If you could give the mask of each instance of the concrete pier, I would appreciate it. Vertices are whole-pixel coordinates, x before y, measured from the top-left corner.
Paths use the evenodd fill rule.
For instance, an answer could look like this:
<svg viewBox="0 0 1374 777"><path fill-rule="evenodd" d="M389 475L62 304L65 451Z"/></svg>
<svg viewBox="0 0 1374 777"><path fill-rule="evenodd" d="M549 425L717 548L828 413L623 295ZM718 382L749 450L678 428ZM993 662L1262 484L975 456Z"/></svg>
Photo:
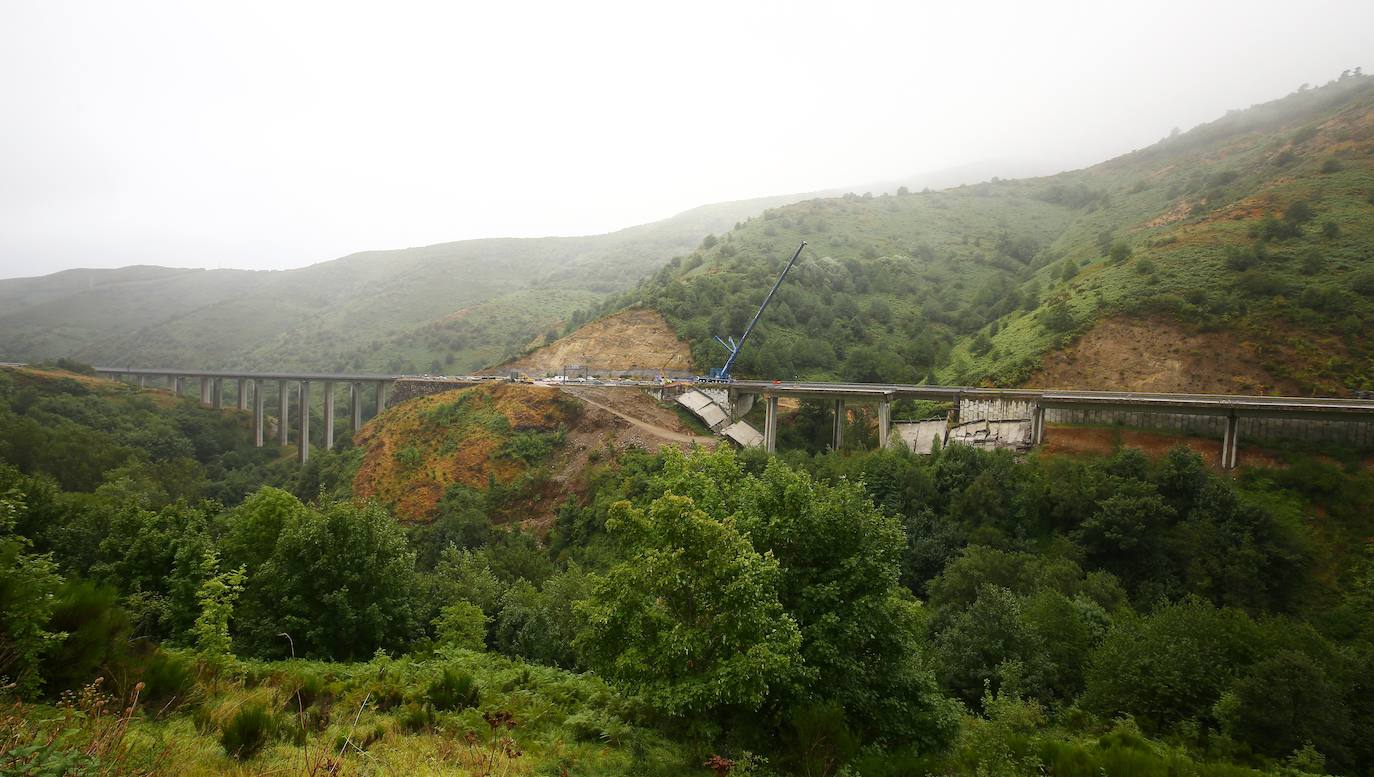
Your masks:
<svg viewBox="0 0 1374 777"><path fill-rule="evenodd" d="M384 410L386 406L388 381L378 381L376 385L377 414L380 415Z"/></svg>
<svg viewBox="0 0 1374 777"><path fill-rule="evenodd" d="M844 433L844 427L846 419L845 399L836 399L834 402L834 424L832 438L832 449L838 451L843 447Z"/></svg>
<svg viewBox="0 0 1374 777"><path fill-rule="evenodd" d="M254 443L255 447L263 447L265 442L265 403L264 382L260 380L254 380L253 401L253 411Z"/></svg>
<svg viewBox="0 0 1374 777"><path fill-rule="evenodd" d="M211 406L211 394L212 378L202 377L200 380L200 403L204 406Z"/></svg>
<svg viewBox="0 0 1374 777"><path fill-rule="evenodd" d="M362 384L358 382L352 382L350 385L351 419L351 427L354 434L361 429L362 423L363 404L362 397Z"/></svg>
<svg viewBox="0 0 1374 777"><path fill-rule="evenodd" d="M247 394L249 382L248 378L238 378L237 383L236 406L238 410L242 411L247 409L248 403L248 394Z"/></svg>
<svg viewBox="0 0 1374 777"><path fill-rule="evenodd" d="M179 396L183 395L183 378L179 376L176 376L171 379L171 387L174 395Z"/></svg>
<svg viewBox="0 0 1374 777"><path fill-rule="evenodd" d="M767 453L776 453L777 447L778 407L778 398L774 396L767 396L765 402L764 447Z"/></svg>
<svg viewBox="0 0 1374 777"><path fill-rule="evenodd" d="M324 395L324 448L331 451L334 446L334 424L335 402L335 382L326 380L323 385Z"/></svg>
<svg viewBox="0 0 1374 777"><path fill-rule="evenodd" d="M309 457L310 443L309 425L310 421L310 381L299 381L299 398L298 407L300 416L299 421L300 426L299 433L299 459L302 464L306 463Z"/></svg>
<svg viewBox="0 0 1374 777"><path fill-rule="evenodd" d="M1042 405L1037 404L1032 413L1032 444L1037 446L1043 443L1045 422L1045 410Z"/></svg>
<svg viewBox="0 0 1374 777"><path fill-rule="evenodd" d="M1225 424L1220 461L1222 468L1226 470L1233 469L1237 466L1238 458L1238 441L1239 437L1238 418L1233 412L1225 418Z"/></svg>
<svg viewBox="0 0 1374 777"><path fill-rule="evenodd" d="M878 404L878 448L881 450L886 448L890 439L891 423L891 403L887 401L883 401Z"/></svg>
<svg viewBox="0 0 1374 777"><path fill-rule="evenodd" d="M223 378L215 377L212 382L212 395L211 406L216 409L222 408L223 398Z"/></svg>
<svg viewBox="0 0 1374 777"><path fill-rule="evenodd" d="M278 444L285 447L289 442L289 396L287 380L279 380L278 385L279 415L278 430Z"/></svg>

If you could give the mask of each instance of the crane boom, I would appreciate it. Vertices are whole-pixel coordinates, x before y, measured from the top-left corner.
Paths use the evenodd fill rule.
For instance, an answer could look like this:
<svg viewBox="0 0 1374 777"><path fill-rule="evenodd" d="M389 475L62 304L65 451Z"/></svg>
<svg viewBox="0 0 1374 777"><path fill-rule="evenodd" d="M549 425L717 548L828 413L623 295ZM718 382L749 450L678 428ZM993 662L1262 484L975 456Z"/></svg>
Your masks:
<svg viewBox="0 0 1374 777"><path fill-rule="evenodd" d="M716 340L730 353L722 368L712 370L710 375L712 379L723 381L731 380L731 370L744 344L783 281L796 262L807 243L803 240L763 300L738 342L731 336L728 343L717 336Z"/></svg>

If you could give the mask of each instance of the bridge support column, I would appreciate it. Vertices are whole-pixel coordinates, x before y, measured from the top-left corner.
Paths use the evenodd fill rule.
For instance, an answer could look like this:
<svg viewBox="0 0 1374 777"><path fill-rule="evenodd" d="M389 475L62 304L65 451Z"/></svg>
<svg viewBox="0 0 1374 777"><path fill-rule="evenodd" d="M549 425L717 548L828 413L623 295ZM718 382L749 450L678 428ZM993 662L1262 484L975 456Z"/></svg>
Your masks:
<svg viewBox="0 0 1374 777"><path fill-rule="evenodd" d="M878 446L879 450L885 450L888 446L888 442L890 437L891 419L891 403L888 401L881 401L878 406Z"/></svg>
<svg viewBox="0 0 1374 777"><path fill-rule="evenodd" d="M289 401L288 382L280 379L278 389L279 410L278 441L279 445L284 446L288 444L289 440Z"/></svg>
<svg viewBox="0 0 1374 777"><path fill-rule="evenodd" d="M170 387L175 396L181 396L183 392L183 378L179 376L169 376Z"/></svg>
<svg viewBox="0 0 1374 777"><path fill-rule="evenodd" d="M777 428L778 396L767 396L765 402L764 447L766 452L770 454L776 453L777 447Z"/></svg>
<svg viewBox="0 0 1374 777"><path fill-rule="evenodd" d="M247 393L249 381L245 378L239 378L237 382L236 407L241 411L247 409L248 401L248 397Z"/></svg>
<svg viewBox="0 0 1374 777"><path fill-rule="evenodd" d="M832 449L837 451L841 449L843 445L844 427L846 416L845 401L837 398L834 402L834 425L832 437Z"/></svg>
<svg viewBox="0 0 1374 777"><path fill-rule="evenodd" d="M301 435L300 443L301 463L303 464L310 460L310 381L304 380L299 383L300 389Z"/></svg>
<svg viewBox="0 0 1374 777"><path fill-rule="evenodd" d="M361 429L362 423L363 402L362 401L362 385L357 382L351 383L350 398L351 426L352 430L355 434Z"/></svg>
<svg viewBox="0 0 1374 777"><path fill-rule="evenodd" d="M1221 454L1221 466L1223 470L1231 470L1237 466L1238 454L1238 418L1234 414L1227 416Z"/></svg>
<svg viewBox="0 0 1374 777"><path fill-rule="evenodd" d="M377 415L380 415L386 407L387 393L387 387L388 385L386 381L378 381L376 386L377 404Z"/></svg>
<svg viewBox="0 0 1374 777"><path fill-rule="evenodd" d="M1037 404L1034 409L1032 414L1031 435L1031 445L1038 446L1042 444L1044 437L1045 411L1043 406Z"/></svg>
<svg viewBox="0 0 1374 777"><path fill-rule="evenodd" d="M142 389L146 387L146 376L141 374L137 376L138 384L139 388Z"/></svg>
<svg viewBox="0 0 1374 777"><path fill-rule="evenodd" d="M264 382L260 380L254 380L253 401L253 415L254 443L255 447L263 447L265 442L264 430L265 422L265 395L263 390Z"/></svg>
<svg viewBox="0 0 1374 777"><path fill-rule="evenodd" d="M323 386L324 398L324 448L331 451L334 446L334 422L335 400L335 385L333 381L325 381Z"/></svg>
<svg viewBox="0 0 1374 777"><path fill-rule="evenodd" d="M211 379L202 376L199 381L200 383L200 403L204 406L209 406L211 403Z"/></svg>
<svg viewBox="0 0 1374 777"><path fill-rule="evenodd" d="M222 408L223 400L223 387L222 378L213 378L211 386L212 396L211 404L213 408L218 409Z"/></svg>

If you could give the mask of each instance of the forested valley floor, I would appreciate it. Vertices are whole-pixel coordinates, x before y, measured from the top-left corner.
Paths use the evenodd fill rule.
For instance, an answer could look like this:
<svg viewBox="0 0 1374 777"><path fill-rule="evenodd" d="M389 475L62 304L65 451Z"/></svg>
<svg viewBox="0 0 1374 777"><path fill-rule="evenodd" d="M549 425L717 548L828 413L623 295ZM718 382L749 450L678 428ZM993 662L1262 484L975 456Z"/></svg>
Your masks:
<svg viewBox="0 0 1374 777"><path fill-rule="evenodd" d="M955 445L929 455L855 450L821 454L625 448L590 451L581 487L559 506L546 536L520 530L520 514L568 443L558 429L526 429L482 395L459 392L388 410L366 431L455 429L488 441L489 482L452 484L421 516L393 512L405 489L359 498L353 488L366 456L348 440L301 468L284 449L252 449L242 415L68 371L0 370L0 666L6 710L0 721L0 774L863 775L1374 775L1374 471L1359 451L1289 451L1282 463L1222 476L1183 446L1153 457L1126 447L1107 457L993 453ZM440 434L429 448L396 449L386 471L409 477L452 453Z"/></svg>

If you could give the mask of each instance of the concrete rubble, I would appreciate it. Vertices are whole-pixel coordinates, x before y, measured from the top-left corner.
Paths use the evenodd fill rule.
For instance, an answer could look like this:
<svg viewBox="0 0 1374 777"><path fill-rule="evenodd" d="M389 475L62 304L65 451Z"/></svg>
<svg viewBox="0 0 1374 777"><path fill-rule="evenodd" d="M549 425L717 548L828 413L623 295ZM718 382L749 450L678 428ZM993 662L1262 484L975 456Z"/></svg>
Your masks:
<svg viewBox="0 0 1374 777"><path fill-rule="evenodd" d="M894 422L891 443L900 442L917 454L929 454L937 441L941 446L958 443L984 449L1009 449L1022 452L1032 448L1032 422L1028 419L990 420L980 419L949 426L944 418L915 422Z"/></svg>

